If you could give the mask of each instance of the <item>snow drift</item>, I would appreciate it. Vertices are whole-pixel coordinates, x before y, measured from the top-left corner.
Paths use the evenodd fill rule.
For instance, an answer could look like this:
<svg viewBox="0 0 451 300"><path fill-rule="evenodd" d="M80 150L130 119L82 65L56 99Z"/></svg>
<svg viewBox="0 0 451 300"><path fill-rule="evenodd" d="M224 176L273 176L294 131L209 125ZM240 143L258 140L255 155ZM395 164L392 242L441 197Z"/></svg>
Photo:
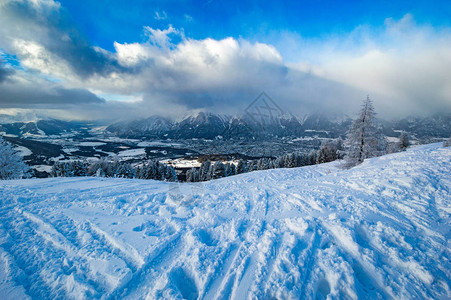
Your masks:
<svg viewBox="0 0 451 300"><path fill-rule="evenodd" d="M433 144L410 149L406 152L370 159L350 170L338 169L337 162L294 169L279 169L255 172L203 183L181 184L139 180L94 178L64 178L0 181L0 299L102 298L107 299L176 298L196 299L295 298L402 298L406 299L450 297L451 275L450 251L451 175L451 149Z"/></svg>

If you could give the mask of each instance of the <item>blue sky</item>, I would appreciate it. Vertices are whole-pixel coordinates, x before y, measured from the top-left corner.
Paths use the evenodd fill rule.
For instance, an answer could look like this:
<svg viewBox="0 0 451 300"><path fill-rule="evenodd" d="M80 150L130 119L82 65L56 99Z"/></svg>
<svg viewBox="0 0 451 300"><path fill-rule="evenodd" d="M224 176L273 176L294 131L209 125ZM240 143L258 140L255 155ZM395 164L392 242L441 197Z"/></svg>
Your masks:
<svg viewBox="0 0 451 300"><path fill-rule="evenodd" d="M145 1L141 0L123 1L98 0L94 1L63 0L62 3L82 32L86 34L92 43L108 50L113 50L113 42L129 43L143 40L142 31L143 26L165 29L171 24L174 28L183 28L186 36L193 39L203 39L207 38L220 39L231 37L262 41L269 41L271 33L283 31L294 32L306 38L319 38L333 34L342 34L352 31L358 26L365 25L377 28L383 27L385 18L401 19L407 13L414 15L417 22L440 26L449 26L451 18L451 1L330 1L217 1L213 0L199 1Z"/></svg>
<svg viewBox="0 0 451 300"><path fill-rule="evenodd" d="M66 118L135 118L158 114L174 116L201 110L238 114L262 91L269 93L282 107L298 115L315 112L352 115L362 100L370 93L381 116L396 117L412 114L428 114L451 111L451 1L182 1L154 1L132 0L127 1L35 0L3 0L0 7L0 113L32 112Z"/></svg>

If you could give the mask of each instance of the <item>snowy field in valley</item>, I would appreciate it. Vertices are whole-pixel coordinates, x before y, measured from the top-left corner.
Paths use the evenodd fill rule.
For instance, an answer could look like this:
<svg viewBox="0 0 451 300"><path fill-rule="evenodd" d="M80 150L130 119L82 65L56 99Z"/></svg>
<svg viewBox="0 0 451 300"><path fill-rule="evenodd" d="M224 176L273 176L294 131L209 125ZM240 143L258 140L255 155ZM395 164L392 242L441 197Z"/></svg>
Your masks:
<svg viewBox="0 0 451 300"><path fill-rule="evenodd" d="M347 170L337 169L337 162L294 169L279 169L255 172L203 183L183 184L138 180L94 178L61 178L0 181L0 299L52 299L56 298L149 299L163 298L210 299L262 299L274 297L281 299L320 299L329 297L339 299L382 299L451 298L451 216L451 149L432 144L413 148L405 152L367 160L360 166Z"/></svg>

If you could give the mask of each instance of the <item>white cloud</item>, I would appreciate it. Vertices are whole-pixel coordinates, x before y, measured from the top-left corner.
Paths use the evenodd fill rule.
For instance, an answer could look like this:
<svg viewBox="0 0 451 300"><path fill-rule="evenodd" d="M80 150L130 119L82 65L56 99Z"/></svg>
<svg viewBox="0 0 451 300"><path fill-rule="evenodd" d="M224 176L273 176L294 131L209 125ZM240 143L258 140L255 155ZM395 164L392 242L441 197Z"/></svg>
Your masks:
<svg viewBox="0 0 451 300"><path fill-rule="evenodd" d="M58 57L54 55L41 45L33 41L28 41L21 39L16 39L12 41L12 46L16 53L21 59L21 65L28 68L33 69L45 74L50 75L56 76L64 78L71 74L72 74L70 67L62 60Z"/></svg>
<svg viewBox="0 0 451 300"><path fill-rule="evenodd" d="M179 31L175 29L174 29L171 24L168 29L162 30L158 29L154 29L148 26L144 26L144 31L148 38L150 43L156 46L164 48L168 48L172 45L170 42L170 35L181 35L183 34Z"/></svg>
<svg viewBox="0 0 451 300"><path fill-rule="evenodd" d="M114 41L114 47L116 51L118 62L122 65L128 67L132 67L137 65L148 59L152 56L149 49L150 48L138 43L134 43L128 44L127 43L121 44Z"/></svg>
<svg viewBox="0 0 451 300"><path fill-rule="evenodd" d="M157 11L155 13L155 17L153 17L157 20L163 20L167 19L167 13L164 11L161 12L161 13Z"/></svg>
<svg viewBox="0 0 451 300"><path fill-rule="evenodd" d="M344 36L333 36L320 41L316 40L310 42L300 40L298 44L299 54L297 59L301 62L292 65L297 69L314 74L320 77L338 82L376 96L376 105L384 115L397 116L422 113L426 114L447 111L451 111L451 49L451 33L449 28L439 29L416 24L412 16L408 14L400 20L387 19L383 28L376 30L363 26Z"/></svg>

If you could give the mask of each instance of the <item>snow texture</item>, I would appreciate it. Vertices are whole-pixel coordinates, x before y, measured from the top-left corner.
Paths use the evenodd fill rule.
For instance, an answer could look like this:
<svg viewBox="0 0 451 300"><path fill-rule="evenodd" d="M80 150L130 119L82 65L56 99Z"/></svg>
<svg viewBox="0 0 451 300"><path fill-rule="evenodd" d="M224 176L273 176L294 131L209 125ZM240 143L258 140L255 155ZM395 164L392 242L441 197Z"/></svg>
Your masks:
<svg viewBox="0 0 451 300"><path fill-rule="evenodd" d="M357 167L347 170L337 168L338 162L292 169L278 169L254 172L202 183L169 183L146 180L91 178L62 178L0 181L0 299L72 299L154 299L158 298L213 299L300 299L404 299L451 298L450 230L451 199L449 190L451 185L451 148L433 144L409 149L405 152L369 159Z"/></svg>
<svg viewBox="0 0 451 300"><path fill-rule="evenodd" d="M137 148L139 149L135 149L125 150L118 153L118 156L123 157L131 157L140 156L144 156L146 155L145 148Z"/></svg>

